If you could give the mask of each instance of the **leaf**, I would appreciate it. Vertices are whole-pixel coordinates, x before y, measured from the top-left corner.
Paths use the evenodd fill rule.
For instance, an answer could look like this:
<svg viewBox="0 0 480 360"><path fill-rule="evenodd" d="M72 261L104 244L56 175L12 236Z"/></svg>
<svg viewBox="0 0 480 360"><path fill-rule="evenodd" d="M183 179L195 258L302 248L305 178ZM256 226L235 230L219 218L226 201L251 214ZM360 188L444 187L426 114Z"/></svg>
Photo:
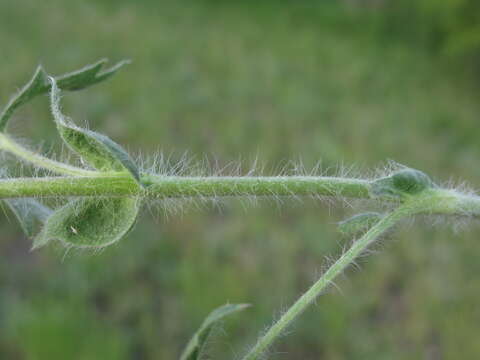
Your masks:
<svg viewBox="0 0 480 360"><path fill-rule="evenodd" d="M39 232L44 223L51 214L52 210L34 199L28 198L23 198L21 199L13 199L5 200L5 202L16 216L24 232L29 238L33 238L35 234Z"/></svg>
<svg viewBox="0 0 480 360"><path fill-rule="evenodd" d="M339 230L345 235L353 235L368 229L382 218L381 214L374 212L368 212L356 215L338 223Z"/></svg>
<svg viewBox="0 0 480 360"><path fill-rule="evenodd" d="M105 80L115 74L121 68L130 62L126 60L121 61L112 67L102 71L103 66L107 63L107 59L101 59L95 63L87 66L79 70L64 74L56 77L59 88L63 90L73 91L80 90ZM0 115L0 132L4 131L10 118L16 109L29 101L38 95L47 93L51 90L51 85L43 68L39 66L32 78L8 103Z"/></svg>
<svg viewBox="0 0 480 360"><path fill-rule="evenodd" d="M180 358L180 360L199 360L202 351L206 341L212 329L212 327L226 316L242 310L250 306L249 304L226 304L214 310L209 314L200 327L191 339L187 345Z"/></svg>
<svg viewBox="0 0 480 360"><path fill-rule="evenodd" d="M20 198L16 199L7 199L3 201L15 216L20 224L22 229L27 237L32 238L38 233L45 222L52 212L52 210L38 201L32 198ZM3 168L0 168L0 179L7 177L7 170Z"/></svg>
<svg viewBox="0 0 480 360"><path fill-rule="evenodd" d="M51 92L51 104L52 112L60 134L62 138L71 150L75 152L87 163L99 171L106 172L110 171L129 172L136 181L140 182L139 172L134 162L125 150L119 145L106 136L97 133L89 130L80 128L73 123L71 119L64 117L60 110L59 100L60 102L59 90L54 79L50 78L52 91Z"/></svg>
<svg viewBox="0 0 480 360"><path fill-rule="evenodd" d="M107 70L101 71L102 67L109 61L106 59L102 59L93 64L85 66L85 67L79 70L62 75L55 78L60 89L72 91L80 90L97 83L105 80L116 73L123 66L131 62L128 60L123 60Z"/></svg>
<svg viewBox="0 0 480 360"><path fill-rule="evenodd" d="M434 188L438 186L430 179L430 177L421 171L409 168L405 168L391 174L391 175L375 180L372 184L371 190L374 196L388 196L394 198L398 198L416 194L430 188Z"/></svg>
<svg viewBox="0 0 480 360"><path fill-rule="evenodd" d="M57 240L66 246L78 248L90 248L99 249L110 245L118 241L129 232L135 223L139 210L139 201L134 198L112 198L99 200L97 199L85 198L71 201L64 206L54 212L47 220L44 227L38 236L34 240L33 248L35 249L44 245L52 240Z"/></svg>
<svg viewBox="0 0 480 360"><path fill-rule="evenodd" d="M34 97L47 91L49 87L46 74L43 68L40 65L36 70L32 78L8 103L0 116L0 132L4 131L9 119L15 110L19 107L27 102Z"/></svg>

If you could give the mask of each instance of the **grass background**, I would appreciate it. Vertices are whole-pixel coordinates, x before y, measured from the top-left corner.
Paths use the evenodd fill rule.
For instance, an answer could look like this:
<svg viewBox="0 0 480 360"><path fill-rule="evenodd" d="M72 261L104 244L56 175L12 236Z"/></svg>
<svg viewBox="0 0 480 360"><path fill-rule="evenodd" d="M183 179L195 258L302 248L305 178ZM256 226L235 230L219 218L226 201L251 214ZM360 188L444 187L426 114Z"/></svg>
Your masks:
<svg viewBox="0 0 480 360"><path fill-rule="evenodd" d="M103 132L135 153L152 154L161 151L179 159L185 151L200 161L205 155L222 165L241 159L246 170L256 158L268 174L299 158L308 169L321 160L324 169L353 164L362 169L377 167L388 158L425 171L440 181L463 179L477 185L480 178L478 134L479 94L476 57L478 24L467 11L472 1L446 2L466 5L447 20L431 1L422 0L419 9L410 1L343 2L287 1L270 2L109 0L65 1L5 0L0 3L0 98L3 102L27 80L39 62L56 75L102 58L132 58L134 63L109 82L80 93L65 95L65 111L78 121L88 120L93 129ZM29 253L30 244L8 211L0 218L0 359L174 359L207 313L225 302L250 302L254 306L227 322L210 343L212 358L232 359L253 343L257 335L311 283L326 264L325 256L338 256L345 241L336 233L335 222L353 213L348 207L329 207L309 200L284 202L264 201L253 207L233 199L220 206L188 206L180 212L148 211L127 239L99 254L65 253L51 248ZM337 282L342 291L325 294L297 323L275 349L272 358L303 359L473 359L480 354L478 336L480 313L478 225L456 234L447 227L434 228L420 223L399 230L380 254L361 262L362 271L352 271ZM45 98L36 100L16 115L10 131L50 150L59 144Z"/></svg>

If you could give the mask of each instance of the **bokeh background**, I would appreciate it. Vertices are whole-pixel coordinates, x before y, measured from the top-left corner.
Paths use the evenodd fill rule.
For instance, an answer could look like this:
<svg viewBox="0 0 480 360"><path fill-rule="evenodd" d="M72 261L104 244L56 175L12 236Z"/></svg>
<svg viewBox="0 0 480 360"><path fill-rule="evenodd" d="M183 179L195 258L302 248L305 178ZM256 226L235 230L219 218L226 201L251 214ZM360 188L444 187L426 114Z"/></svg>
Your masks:
<svg viewBox="0 0 480 360"><path fill-rule="evenodd" d="M0 5L0 98L3 104L30 76L39 62L50 72L57 75L108 56L113 61L131 57L134 63L110 81L83 92L65 95L65 110L78 121L88 120L91 127L107 134L136 154L153 154L162 151L176 161L188 150L190 157L201 161L205 156L221 166L240 160L245 172L256 158L268 175L292 161L311 169L321 159L324 169L355 165L358 169L372 169L391 159L427 172L440 182L464 180L473 186L480 183L479 109L480 4L477 0L253 1L1 0ZM135 230L120 243L98 254L68 253L50 248L29 252L30 243L7 210L0 218L0 359L176 359L194 329L213 308L227 302L254 304L250 309L229 319L211 341L209 354L215 359L232 359L242 353L268 324L310 285L326 264L325 256L337 256L347 240L338 235L335 223L353 213L347 206L329 206L307 199L303 201L261 201L254 207L234 199L217 206L187 206L175 212L161 207L145 212ZM479 226L472 225L456 234L448 227L432 228L428 222L402 228L379 248L383 251L360 262L362 271L350 271L336 283L342 289L324 294L275 347L272 359L476 359L480 354L480 295ZM40 98L16 114L10 131L45 149L58 149L59 139L55 133L46 98Z"/></svg>

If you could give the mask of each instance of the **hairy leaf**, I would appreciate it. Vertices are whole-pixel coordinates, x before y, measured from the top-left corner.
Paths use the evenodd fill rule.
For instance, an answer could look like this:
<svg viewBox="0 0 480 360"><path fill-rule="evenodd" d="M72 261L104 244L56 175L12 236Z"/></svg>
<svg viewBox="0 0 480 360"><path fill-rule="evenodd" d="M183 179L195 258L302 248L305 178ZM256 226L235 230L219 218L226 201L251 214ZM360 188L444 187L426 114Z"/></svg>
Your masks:
<svg viewBox="0 0 480 360"><path fill-rule="evenodd" d="M201 355L202 350L209 335L211 331L213 326L225 317L231 314L242 310L251 305L248 304L226 304L216 309L209 314L200 327L191 339L187 345L180 358L180 360L199 360Z"/></svg>
<svg viewBox="0 0 480 360"><path fill-rule="evenodd" d="M45 93L48 89L48 85L47 76L43 68L40 65L36 70L32 78L8 103L0 116L0 131L4 131L9 119L15 110L19 107L27 102L34 97L40 94Z"/></svg>
<svg viewBox="0 0 480 360"><path fill-rule="evenodd" d="M103 67L108 61L107 59L102 59L93 64L85 66L85 67L79 70L62 75L55 78L60 89L74 91L83 89L106 79L113 75L123 66L131 62L127 60L123 60L112 67L103 71L101 71Z"/></svg>
<svg viewBox="0 0 480 360"><path fill-rule="evenodd" d="M364 231L368 229L382 218L381 214L374 212L367 212L360 214L356 215L338 223L339 230L345 235L353 235L360 232Z"/></svg>
<svg viewBox="0 0 480 360"><path fill-rule="evenodd" d="M104 135L76 126L71 119L67 118L61 113L59 102L60 101L59 90L54 79L50 78L52 84L51 99L52 112L60 134L62 138L71 150L75 152L87 163L98 170L106 172L110 171L129 172L138 183L140 178L139 172L134 162L125 150L119 145Z"/></svg>
<svg viewBox="0 0 480 360"><path fill-rule="evenodd" d="M416 194L425 190L425 189L438 187L437 186L428 175L418 170L407 168L405 168L385 177L375 180L372 184L372 193L376 196L389 196L396 198Z"/></svg>
<svg viewBox="0 0 480 360"><path fill-rule="evenodd" d="M34 241L33 249L44 245L51 240L58 240L66 246L81 248L103 248L116 242L126 235L133 226L137 217L139 210L139 203L137 199L133 198L114 198L98 200L98 199L85 198L71 201L64 206L54 212L47 220L44 227L41 232Z"/></svg>
<svg viewBox="0 0 480 360"><path fill-rule="evenodd" d="M58 83L58 87L63 90L73 91L80 90L105 80L117 72L120 68L129 63L127 60L123 60L112 67L108 69L101 71L103 67L106 63L108 59L103 59L93 64L86 66L79 70L68 73L55 77ZM11 116L17 108L39 95L50 92L51 85L43 68L39 66L32 78L8 103L0 115L0 132L4 131Z"/></svg>
<svg viewBox="0 0 480 360"><path fill-rule="evenodd" d="M15 215L19 222L24 232L28 237L33 238L35 234L39 232L44 223L51 214L52 210L34 199L28 198L24 198L20 199L13 199L5 200L5 202Z"/></svg>
<svg viewBox="0 0 480 360"><path fill-rule="evenodd" d="M38 201L32 198L18 198L16 199L7 199L3 201L16 217L22 229L27 237L32 238L38 233L45 222L52 212L52 210ZM7 174L7 170L1 167L0 172L0 179L5 178Z"/></svg>

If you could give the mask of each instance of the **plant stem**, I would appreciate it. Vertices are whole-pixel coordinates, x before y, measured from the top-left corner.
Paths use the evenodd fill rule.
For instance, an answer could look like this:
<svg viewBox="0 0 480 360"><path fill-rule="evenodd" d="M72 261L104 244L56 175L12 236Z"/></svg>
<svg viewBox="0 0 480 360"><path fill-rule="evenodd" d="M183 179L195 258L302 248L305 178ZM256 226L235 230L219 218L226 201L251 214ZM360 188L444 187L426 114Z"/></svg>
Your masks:
<svg viewBox="0 0 480 360"><path fill-rule="evenodd" d="M127 173L118 173L114 177L102 172L99 177L88 176L82 177L59 177L17 178L0 180L0 199L33 197L40 198L65 197L111 197L134 196L156 199L169 198L205 198L228 197L265 196L321 196L337 198L342 197L374 200L392 203L392 199L387 197L372 197L370 190L371 182L366 180L347 178L307 176L263 177L196 177L164 176L142 173L141 180L145 188L140 187ZM480 217L480 197L473 195L466 195L453 190L439 189L434 189L411 199L425 207L423 211L433 214ZM399 199L400 203L406 201Z"/></svg>
<svg viewBox="0 0 480 360"><path fill-rule="evenodd" d="M152 196L161 196L173 197L182 196L187 197L245 196L297 196L313 195L358 198L370 198L369 187L369 181L365 180L331 177L304 176L266 177L183 177L174 176L167 177L146 175L142 178Z"/></svg>
<svg viewBox="0 0 480 360"><path fill-rule="evenodd" d="M350 249L343 254L314 284L311 288L300 297L258 341L255 345L242 360L254 360L259 359L278 337L282 334L292 321L296 319L322 292L333 280L336 276L340 274L382 234L403 218L415 214L414 209L409 205L403 205L384 217L358 240L354 242Z"/></svg>
<svg viewBox="0 0 480 360"><path fill-rule="evenodd" d="M143 189L126 174L116 176L106 177L60 177L20 178L0 180L0 198L38 197L85 196L143 196L151 198L201 197L236 196L300 196L309 195L362 198L369 198L369 182L365 180L322 177L305 177L301 176L285 177L187 177L151 175L143 174L141 180L147 189Z"/></svg>

